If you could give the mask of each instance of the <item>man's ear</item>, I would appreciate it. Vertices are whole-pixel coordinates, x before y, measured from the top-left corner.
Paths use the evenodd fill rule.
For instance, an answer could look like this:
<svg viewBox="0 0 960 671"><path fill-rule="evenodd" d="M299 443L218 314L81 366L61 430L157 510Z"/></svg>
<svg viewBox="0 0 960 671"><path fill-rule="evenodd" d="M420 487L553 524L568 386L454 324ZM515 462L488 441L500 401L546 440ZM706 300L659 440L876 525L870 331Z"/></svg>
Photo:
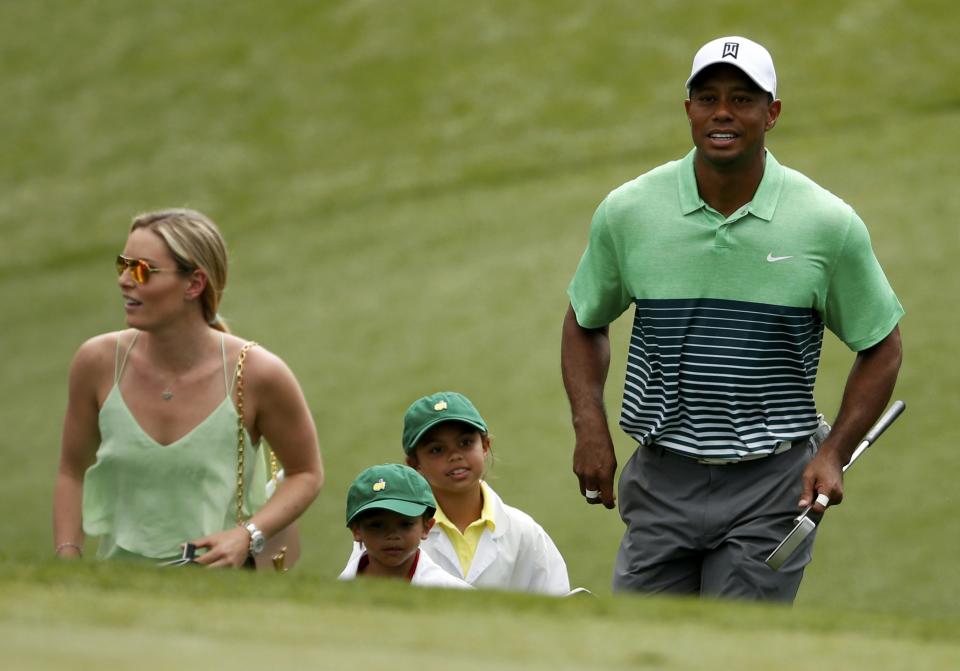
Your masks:
<svg viewBox="0 0 960 671"><path fill-rule="evenodd" d="M424 527L423 532L421 536L422 540L426 540L430 531L434 525L436 521L433 517L428 520L424 520Z"/></svg>
<svg viewBox="0 0 960 671"><path fill-rule="evenodd" d="M355 541L362 544L362 539L360 534L358 525L355 524L350 527Z"/></svg>
<svg viewBox="0 0 960 671"><path fill-rule="evenodd" d="M204 271L200 269L196 269L190 274L189 283L185 294L186 300L194 300L203 295L208 281L207 277Z"/></svg>
<svg viewBox="0 0 960 671"><path fill-rule="evenodd" d="M418 471L420 471L419 465L419 461L414 453L412 454L408 454L405 459L406 465Z"/></svg>
<svg viewBox="0 0 960 671"><path fill-rule="evenodd" d="M768 116L765 128L766 131L772 130L775 126L779 117L781 110L781 100L777 99L770 103L768 110Z"/></svg>

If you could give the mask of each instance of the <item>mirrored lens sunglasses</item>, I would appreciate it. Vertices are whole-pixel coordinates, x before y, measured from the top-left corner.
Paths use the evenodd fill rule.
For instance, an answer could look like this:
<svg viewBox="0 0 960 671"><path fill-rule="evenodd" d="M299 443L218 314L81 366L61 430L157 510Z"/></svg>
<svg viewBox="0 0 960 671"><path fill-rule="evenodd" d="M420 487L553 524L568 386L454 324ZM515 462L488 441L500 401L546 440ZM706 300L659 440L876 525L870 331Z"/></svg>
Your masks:
<svg viewBox="0 0 960 671"><path fill-rule="evenodd" d="M164 270L150 266L148 262L142 259L134 258L129 258L119 254L116 259L116 269L119 277L125 270L129 270L132 279L138 284L146 284L149 279L151 274L158 272L164 272Z"/></svg>

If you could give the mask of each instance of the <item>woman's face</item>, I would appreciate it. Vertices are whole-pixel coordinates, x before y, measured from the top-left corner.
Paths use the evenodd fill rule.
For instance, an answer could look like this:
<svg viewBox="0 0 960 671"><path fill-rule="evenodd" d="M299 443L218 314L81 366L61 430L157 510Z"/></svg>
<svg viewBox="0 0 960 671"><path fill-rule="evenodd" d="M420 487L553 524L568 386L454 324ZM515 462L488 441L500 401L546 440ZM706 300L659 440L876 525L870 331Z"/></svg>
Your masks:
<svg viewBox="0 0 960 671"><path fill-rule="evenodd" d="M146 272L143 284L137 282L129 268L123 270L118 277L118 282L124 301L127 325L144 331L170 321L186 310L191 302L193 278L180 273L166 244L158 235L147 229L136 229L130 233L122 254L127 259L144 261L157 272Z"/></svg>

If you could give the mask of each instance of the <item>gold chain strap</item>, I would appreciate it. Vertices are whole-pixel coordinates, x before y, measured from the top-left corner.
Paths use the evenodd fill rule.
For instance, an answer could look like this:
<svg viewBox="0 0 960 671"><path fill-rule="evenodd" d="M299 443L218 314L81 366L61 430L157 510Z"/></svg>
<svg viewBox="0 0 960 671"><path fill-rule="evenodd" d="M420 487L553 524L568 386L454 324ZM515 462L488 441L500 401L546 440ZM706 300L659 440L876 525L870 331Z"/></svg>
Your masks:
<svg viewBox="0 0 960 671"><path fill-rule="evenodd" d="M238 525L244 525L243 510L244 486L243 478L245 467L245 442L243 372L246 355L257 343L250 341L243 345L239 354L236 372L237 408L238 420L237 447L237 460L236 517ZM272 562L276 571L286 573L285 562L287 547L283 546L272 558ZM269 450L270 467L272 476L275 481L279 471L279 463L274 452Z"/></svg>
<svg viewBox="0 0 960 671"><path fill-rule="evenodd" d="M278 476L280 468L278 460L274 452L270 449L269 453L270 467L271 479L276 480Z"/></svg>
<svg viewBox="0 0 960 671"><path fill-rule="evenodd" d="M243 513L244 484L243 482L245 461L244 456L244 435L245 431L244 418L244 405L243 374L244 362L247 354L257 343L251 341L244 344L240 351L236 371L237 408L238 420L237 445L237 476L236 499L236 517L238 525L244 524Z"/></svg>

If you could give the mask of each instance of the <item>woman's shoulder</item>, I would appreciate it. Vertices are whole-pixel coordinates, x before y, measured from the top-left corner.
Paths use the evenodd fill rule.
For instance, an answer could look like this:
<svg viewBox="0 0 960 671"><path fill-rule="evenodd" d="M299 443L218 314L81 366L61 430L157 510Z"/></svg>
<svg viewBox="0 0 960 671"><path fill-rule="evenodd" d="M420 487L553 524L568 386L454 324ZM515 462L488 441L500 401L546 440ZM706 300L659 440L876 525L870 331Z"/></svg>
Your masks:
<svg viewBox="0 0 960 671"><path fill-rule="evenodd" d="M85 369L107 366L112 367L115 362L118 350L129 348L136 338L138 333L136 329L127 329L100 334L92 337L81 344L74 357L74 367L79 366Z"/></svg>
<svg viewBox="0 0 960 671"><path fill-rule="evenodd" d="M125 329L123 330L113 331L100 334L89 338L82 343L78 351L97 351L101 349L115 349L119 343L129 346L140 332L136 329Z"/></svg>
<svg viewBox="0 0 960 671"><path fill-rule="evenodd" d="M284 365L282 359L257 341L248 339L232 334L223 334L225 354L228 360L236 361L240 355L241 351L246 348L245 365L252 368L268 370L274 367Z"/></svg>
<svg viewBox="0 0 960 671"><path fill-rule="evenodd" d="M81 344L72 359L69 376L72 393L85 393L84 390L101 395L112 381L122 352L134 342L137 334L135 328L105 333L90 338Z"/></svg>
<svg viewBox="0 0 960 671"><path fill-rule="evenodd" d="M292 379L293 375L286 363L277 355L259 343L231 334L224 334L224 347L227 361L238 363L241 351L249 344L244 357L244 375L249 378L252 385L263 386L270 386L283 383Z"/></svg>

